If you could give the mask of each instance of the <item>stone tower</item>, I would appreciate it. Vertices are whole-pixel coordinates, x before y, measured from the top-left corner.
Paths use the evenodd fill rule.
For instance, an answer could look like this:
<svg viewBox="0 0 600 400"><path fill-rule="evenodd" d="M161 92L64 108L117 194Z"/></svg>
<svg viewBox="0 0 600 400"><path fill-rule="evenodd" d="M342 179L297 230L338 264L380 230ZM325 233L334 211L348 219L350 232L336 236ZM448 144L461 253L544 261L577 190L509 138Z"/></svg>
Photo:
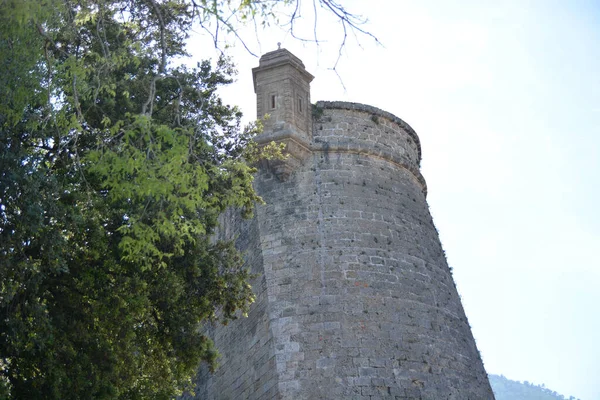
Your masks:
<svg viewBox="0 0 600 400"><path fill-rule="evenodd" d="M418 136L408 124L389 113L370 106L343 102L320 102L311 107L309 85L313 78L299 59L283 48L264 55L253 72L259 119L270 113L259 142L281 142L287 144L288 160L262 164L254 185L267 204L258 208L254 219L245 222L232 212L225 217L221 234L224 238L237 238L237 245L246 255L247 264L257 276L253 286L257 298L249 316L212 330L211 334L221 353L220 368L213 374L201 370L196 395L198 399L493 399L493 395L426 202L426 183L419 171L421 150Z"/></svg>

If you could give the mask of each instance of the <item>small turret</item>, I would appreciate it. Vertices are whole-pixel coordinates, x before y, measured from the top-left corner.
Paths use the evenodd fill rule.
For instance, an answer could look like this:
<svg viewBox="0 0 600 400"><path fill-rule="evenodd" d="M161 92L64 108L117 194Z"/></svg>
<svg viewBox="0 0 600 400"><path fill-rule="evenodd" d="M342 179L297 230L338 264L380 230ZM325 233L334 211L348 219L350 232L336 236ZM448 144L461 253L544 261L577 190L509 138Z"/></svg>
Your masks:
<svg viewBox="0 0 600 400"><path fill-rule="evenodd" d="M280 49L267 53L260 58L259 66L253 69L254 90L257 96L257 118L262 119L264 124L264 132L255 139L260 145L273 142L286 144L286 152L289 156L286 161L270 162L269 165L280 178L284 179L301 164L303 160L309 153L309 149L312 133L312 121L310 97L310 83L314 77L306 71L304 65L301 60L285 49Z"/></svg>

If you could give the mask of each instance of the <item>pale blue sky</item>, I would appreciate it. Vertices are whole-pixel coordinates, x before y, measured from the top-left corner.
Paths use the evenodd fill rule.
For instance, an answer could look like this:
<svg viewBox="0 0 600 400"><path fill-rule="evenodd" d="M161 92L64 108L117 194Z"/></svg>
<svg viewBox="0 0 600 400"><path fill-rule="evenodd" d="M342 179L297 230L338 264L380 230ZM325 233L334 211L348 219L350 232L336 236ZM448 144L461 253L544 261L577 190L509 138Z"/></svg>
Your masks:
<svg viewBox="0 0 600 400"><path fill-rule="evenodd" d="M418 133L423 147L422 171L429 186L428 201L478 345L488 372L541 384L566 395L573 395L585 400L600 399L600 131L600 4L596 1L410 1L343 1L348 9L367 16L371 22L364 27L378 37L385 47L378 47L367 37L349 38L338 67L346 92L332 70L341 34L338 24L320 13L319 38L326 41L319 46L299 43L279 29L260 33L260 45L253 38L247 42L258 55L275 49L278 41L300 58L315 78L312 84L312 100L342 100L370 104L390 112L408 122ZM237 46L230 50L240 70L239 81L223 93L228 101L239 105L249 118L254 118L256 110L250 69L259 61ZM214 56L209 43L195 38L190 48L196 58ZM250 29L244 37L253 37Z"/></svg>

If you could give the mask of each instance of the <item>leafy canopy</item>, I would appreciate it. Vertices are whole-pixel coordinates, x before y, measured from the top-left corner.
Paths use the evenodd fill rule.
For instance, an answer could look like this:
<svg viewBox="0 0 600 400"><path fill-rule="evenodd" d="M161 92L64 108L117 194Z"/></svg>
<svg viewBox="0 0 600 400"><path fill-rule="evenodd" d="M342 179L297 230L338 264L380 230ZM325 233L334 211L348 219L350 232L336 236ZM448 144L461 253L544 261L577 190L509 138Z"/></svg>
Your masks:
<svg viewBox="0 0 600 400"><path fill-rule="evenodd" d="M253 297L242 258L231 243L212 241L219 215L230 206L250 217L254 204L261 201L252 188L253 162L260 157L281 155L276 145L259 151L250 138L260 130L257 124L241 129L239 109L224 105L216 93L219 86L230 83L234 69L225 57L214 64L205 61L190 69L175 62L186 55L185 44L194 22L212 34L216 45L223 30L241 40L235 27L245 21L264 24L277 20L275 6L291 6L286 25L293 36L301 16L299 0L0 0L0 398L37 399L168 399L190 386L192 376L201 360L214 366L217 352L199 327L202 321L227 321L247 311ZM373 36L359 27L365 20L346 11L336 0L312 0L312 11L323 8L341 24L340 55L350 29ZM318 42L314 14L314 40Z"/></svg>
<svg viewBox="0 0 600 400"><path fill-rule="evenodd" d="M230 83L234 69L225 58L212 65L208 60L191 69L176 65L175 58L186 55L184 45L194 20L219 20L221 9L231 1L135 0L0 0L0 397L36 399L171 398L188 385L200 361L215 363L216 351L199 328L200 321L235 318L236 310L246 311L253 298L242 260L232 244L210 240L220 214L228 207L241 208L247 217L260 199L251 187L253 169L248 165L259 153L250 140L258 127L240 128L240 111L222 103L216 93L218 86ZM245 0L238 3L244 17L268 14L263 2Z"/></svg>

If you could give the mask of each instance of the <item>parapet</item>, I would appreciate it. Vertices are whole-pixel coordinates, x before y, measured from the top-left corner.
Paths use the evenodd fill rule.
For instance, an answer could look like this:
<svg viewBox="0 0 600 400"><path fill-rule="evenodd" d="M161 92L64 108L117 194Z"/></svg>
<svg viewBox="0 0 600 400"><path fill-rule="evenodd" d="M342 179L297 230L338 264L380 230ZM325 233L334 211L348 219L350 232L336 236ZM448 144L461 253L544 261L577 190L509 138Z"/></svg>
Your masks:
<svg viewBox="0 0 600 400"><path fill-rule="evenodd" d="M383 159L411 172L426 194L427 189L425 180L419 171L421 158L421 148L419 139L415 131L404 121L392 114L372 106L355 103L335 101L319 101L313 107L313 133L311 145L311 150L330 153L334 152L353 153Z"/></svg>
<svg viewBox="0 0 600 400"><path fill-rule="evenodd" d="M413 140L417 148L418 154L418 162L420 167L421 151L420 139L412 127L407 123L393 114L373 106L359 103L336 101L319 101L314 105L315 109L314 115L319 113L319 109L323 110L327 109L348 110L358 111L369 114L374 122L380 118L384 118L396 124L408 134Z"/></svg>

